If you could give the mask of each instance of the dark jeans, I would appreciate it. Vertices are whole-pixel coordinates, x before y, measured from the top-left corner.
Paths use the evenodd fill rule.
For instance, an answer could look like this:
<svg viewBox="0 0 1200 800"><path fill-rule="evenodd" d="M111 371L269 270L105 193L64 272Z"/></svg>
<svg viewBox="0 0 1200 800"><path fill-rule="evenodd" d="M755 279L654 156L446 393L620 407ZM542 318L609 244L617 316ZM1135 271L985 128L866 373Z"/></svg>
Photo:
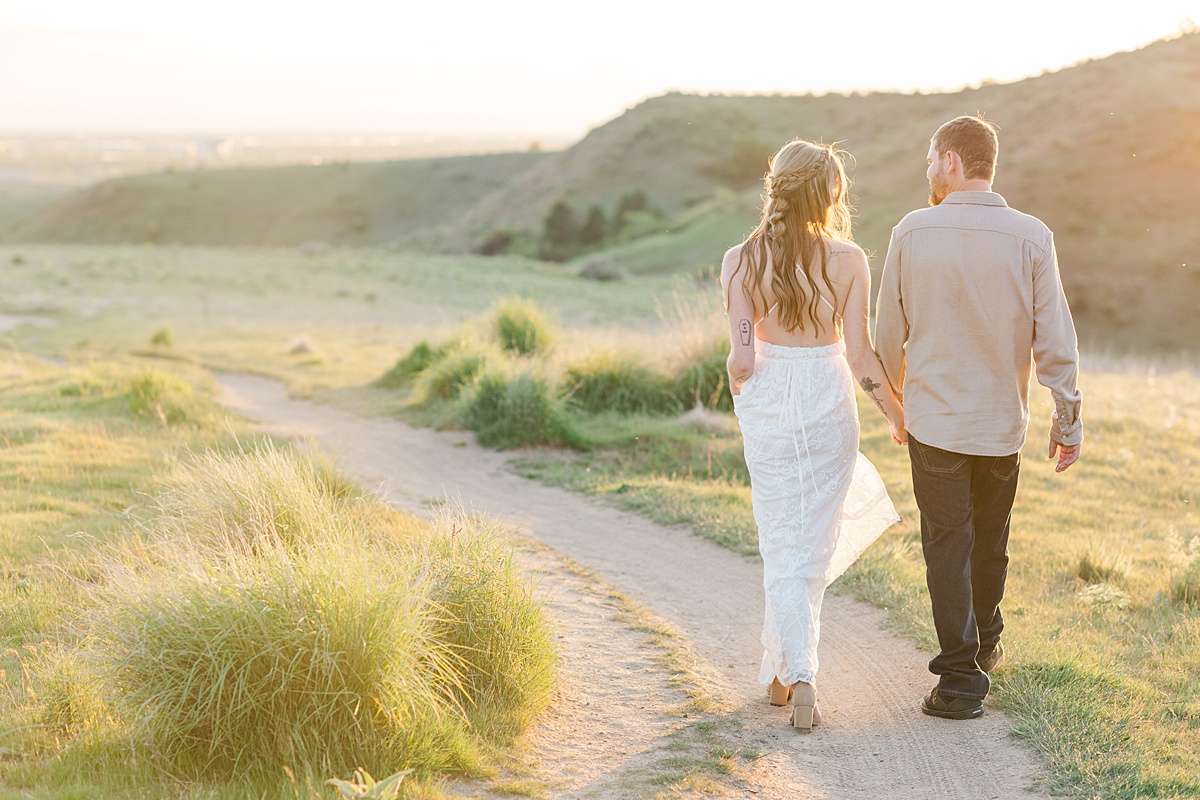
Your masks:
<svg viewBox="0 0 1200 800"><path fill-rule="evenodd" d="M1003 597L1008 561L1007 548L1011 511L1017 487L1020 453L997 457L969 455L947 451L921 443L910 435L909 446L915 497L920 512L922 544L934 622L941 651L929 664L930 671L939 677L940 693L949 697L984 699L990 689L989 677L978 667L978 658L989 655L999 642L1004 623L999 607Z"/></svg>

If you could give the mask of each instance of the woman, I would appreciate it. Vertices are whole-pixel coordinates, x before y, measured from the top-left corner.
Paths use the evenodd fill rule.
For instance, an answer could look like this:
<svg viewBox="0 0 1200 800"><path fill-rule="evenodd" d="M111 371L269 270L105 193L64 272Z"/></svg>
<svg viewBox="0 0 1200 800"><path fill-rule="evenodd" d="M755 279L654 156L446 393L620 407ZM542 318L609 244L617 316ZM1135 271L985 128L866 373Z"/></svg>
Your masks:
<svg viewBox="0 0 1200 800"><path fill-rule="evenodd" d="M735 409L743 434L764 573L766 602L760 682L770 685L771 703L780 706L793 699L793 727L807 732L820 717L815 697L820 610L824 591L898 517L875 468L858 452L859 428L851 372L888 421L894 442L906 442L903 412L872 346L868 325L870 277L866 256L851 240L846 178L840 153L831 147L794 139L771 158L761 222L743 243L727 251L722 264L722 284L731 334L731 351L727 364Z"/></svg>

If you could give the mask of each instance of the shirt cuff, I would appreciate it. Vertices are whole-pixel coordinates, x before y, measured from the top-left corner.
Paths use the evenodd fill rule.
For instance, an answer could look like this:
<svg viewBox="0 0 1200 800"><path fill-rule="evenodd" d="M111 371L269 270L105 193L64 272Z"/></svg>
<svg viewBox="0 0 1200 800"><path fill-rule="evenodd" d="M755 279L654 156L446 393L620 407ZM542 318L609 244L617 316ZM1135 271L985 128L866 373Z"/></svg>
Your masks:
<svg viewBox="0 0 1200 800"><path fill-rule="evenodd" d="M1069 446L1079 445L1083 439L1082 421L1080 415L1081 403L1079 399L1069 399L1059 393L1053 392L1056 411L1052 414L1049 437L1058 444Z"/></svg>

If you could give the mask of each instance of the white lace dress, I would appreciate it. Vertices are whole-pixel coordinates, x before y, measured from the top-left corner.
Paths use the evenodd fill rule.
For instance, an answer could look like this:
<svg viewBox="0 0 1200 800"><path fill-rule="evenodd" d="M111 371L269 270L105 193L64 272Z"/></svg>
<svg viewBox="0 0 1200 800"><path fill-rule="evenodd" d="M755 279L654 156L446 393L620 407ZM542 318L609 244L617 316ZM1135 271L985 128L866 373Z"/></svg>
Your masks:
<svg viewBox="0 0 1200 800"><path fill-rule="evenodd" d="M752 500L764 570L766 603L762 642L765 651L758 680L766 685L776 676L785 686L799 681L814 682L818 668L819 617L824 591L898 516L875 467L858 451L859 425L852 380L843 342L821 347L789 347L756 341L756 370L733 401L744 439L745 457L751 478Z"/></svg>

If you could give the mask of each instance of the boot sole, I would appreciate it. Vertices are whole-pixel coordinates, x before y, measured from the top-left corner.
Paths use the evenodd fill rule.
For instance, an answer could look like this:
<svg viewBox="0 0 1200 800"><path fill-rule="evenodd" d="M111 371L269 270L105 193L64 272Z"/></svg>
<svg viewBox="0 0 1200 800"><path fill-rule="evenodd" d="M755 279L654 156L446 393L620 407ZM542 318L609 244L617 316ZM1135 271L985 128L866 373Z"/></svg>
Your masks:
<svg viewBox="0 0 1200 800"><path fill-rule="evenodd" d="M976 718L982 716L984 712L983 706L976 708L968 709L960 711L945 711L931 708L922 704L921 710L924 714L941 718L958 720Z"/></svg>

